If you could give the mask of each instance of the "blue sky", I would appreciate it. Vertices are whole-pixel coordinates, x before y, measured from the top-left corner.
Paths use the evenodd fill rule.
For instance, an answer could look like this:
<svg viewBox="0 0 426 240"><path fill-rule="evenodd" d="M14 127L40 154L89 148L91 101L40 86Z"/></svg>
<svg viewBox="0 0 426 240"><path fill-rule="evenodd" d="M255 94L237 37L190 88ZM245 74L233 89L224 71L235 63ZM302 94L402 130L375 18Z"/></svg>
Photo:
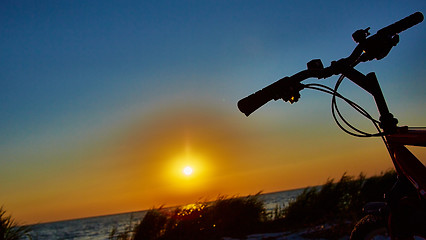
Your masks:
<svg viewBox="0 0 426 240"><path fill-rule="evenodd" d="M231 101L284 75L299 71L310 58L322 58L326 66L331 61L348 55L354 46L349 35L358 28L371 26L373 31L424 7L421 1L401 3L384 1L375 3L359 2L349 4L338 1L320 2L274 1L267 3L257 2L196 1L124 2L120 4L109 1L96 2L72 1L39 3L41 2L7 2L2 5L2 56L2 106L1 127L10 139L29 128L44 129L59 121L84 122L99 122L100 118L109 119L130 105L141 105L153 99L203 91ZM404 34L401 39L403 47L412 51L420 51L421 39L415 39L421 29L414 29L415 33ZM234 91L223 92L226 88Z"/></svg>
<svg viewBox="0 0 426 240"><path fill-rule="evenodd" d="M185 115L198 120L199 115L208 116L213 125L222 121L231 121L230 129L239 128L241 141L258 138L258 155L272 158L268 165L279 164L276 149L280 149L291 139L300 143L291 146L298 150L312 145L328 136L333 144L340 141L341 147L362 143L343 134L334 126L329 113L329 97L308 91L302 92L301 102L294 105L272 103L247 118L235 108L238 100L284 76L303 70L310 59L320 58L327 67L331 61L348 56L355 46L350 35L357 29L371 27L371 33L417 11L426 12L425 1L146 1L3 1L0 5L0 163L1 196L11 196L3 200L21 219L36 220L18 209L25 201L24 188L34 182L41 189L52 182L76 181L67 166L87 177L90 187L90 175L97 169L101 172L92 157L116 145L117 137L141 128L142 135L153 136ZM400 44L383 60L360 65L359 69L366 73L376 71L391 109L404 124L424 126L425 81L426 25L422 23L401 34ZM332 172L315 173L314 180L280 186L272 180L251 190L239 185L242 190L222 189L224 193L251 193L261 190L269 191L320 183L328 177L340 175L346 170L356 172L363 169L371 175L391 166L387 164L374 166L350 163ZM375 108L369 97L346 82L341 89L357 99L373 113ZM136 204L126 208L113 207L83 214L81 209L78 216L111 212L135 210ZM258 159L246 159L250 163L234 174L248 174L256 168ZM313 150L329 152L335 149L321 145ZM296 151L289 153L295 160L305 157ZM63 215L42 219L73 218L64 211ZM323 82L332 86L335 78ZM59 179L62 174L69 176L68 180ZM375 146L380 146L379 140L368 140L374 142ZM225 141L229 146L242 144ZM137 124L152 126L146 130ZM84 168L93 169L85 173L79 171ZM261 174L271 175L266 168ZM322 158L311 166L319 165ZM40 195L50 196L40 190ZM14 176L13 171L22 172Z"/></svg>

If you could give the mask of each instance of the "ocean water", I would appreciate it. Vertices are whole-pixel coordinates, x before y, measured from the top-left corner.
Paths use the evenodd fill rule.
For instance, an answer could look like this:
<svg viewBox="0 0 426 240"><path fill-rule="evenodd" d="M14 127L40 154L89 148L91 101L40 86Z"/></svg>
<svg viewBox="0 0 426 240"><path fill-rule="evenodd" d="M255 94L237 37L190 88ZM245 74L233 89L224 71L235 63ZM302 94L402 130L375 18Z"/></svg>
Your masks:
<svg viewBox="0 0 426 240"><path fill-rule="evenodd" d="M55 222L38 224L31 226L32 230L31 235L34 240L50 239L73 240L84 240L88 239L93 240L103 240L108 239L112 229L116 228L118 232L123 232L128 226L133 226L142 220L146 213L146 211L140 211L138 212L124 213L105 216L101 216L79 219ZM277 206L282 208L287 205L290 201L295 199L304 189L298 189L296 190L284 191L280 192L270 193L259 195L265 205L265 208L269 211L273 211Z"/></svg>

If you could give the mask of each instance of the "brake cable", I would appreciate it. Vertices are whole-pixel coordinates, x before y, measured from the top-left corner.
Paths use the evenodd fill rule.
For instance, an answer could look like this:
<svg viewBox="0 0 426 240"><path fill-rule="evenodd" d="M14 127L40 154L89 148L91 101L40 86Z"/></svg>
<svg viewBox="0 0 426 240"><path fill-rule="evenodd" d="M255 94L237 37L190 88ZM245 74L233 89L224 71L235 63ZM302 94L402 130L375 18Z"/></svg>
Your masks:
<svg viewBox="0 0 426 240"><path fill-rule="evenodd" d="M341 75L338 80L334 89L324 85L320 84L313 83L309 84L305 84L304 87L309 89L316 90L332 95L332 115L334 120L341 130L350 135L358 137L375 137L384 135L379 126L379 122L375 119L363 108L351 100L341 95L337 90L345 76ZM353 108L359 113L371 121L375 127L377 129L378 133L373 134L365 132L355 127L347 121L341 113L337 105L336 98L340 98ZM339 120L339 117L343 123L352 129L353 131L348 130Z"/></svg>

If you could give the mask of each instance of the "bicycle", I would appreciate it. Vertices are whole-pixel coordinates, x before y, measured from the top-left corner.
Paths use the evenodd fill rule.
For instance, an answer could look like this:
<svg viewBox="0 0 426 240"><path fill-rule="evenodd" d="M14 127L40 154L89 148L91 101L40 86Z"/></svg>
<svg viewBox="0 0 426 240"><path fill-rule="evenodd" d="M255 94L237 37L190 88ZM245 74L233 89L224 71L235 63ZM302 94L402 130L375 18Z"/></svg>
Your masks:
<svg viewBox="0 0 426 240"><path fill-rule="evenodd" d="M426 238L426 167L405 147L406 145L426 147L426 130L411 128L406 126L398 127L398 121L390 112L378 81L374 72L364 74L355 69L358 64L376 59L380 60L387 56L390 51L399 41L399 33L423 21L424 17L421 12L417 12L382 29L370 37L369 28L357 30L352 34L353 40L358 44L349 57L332 62L329 67L324 67L320 59L315 59L307 63L307 69L289 77L285 77L258 91L242 99L238 103L239 110L248 116L269 101L282 99L286 102L295 103L300 99L300 91L304 89L311 89L321 91L332 95L332 115L337 125L346 133L359 137L381 137L389 153L399 179L382 202L368 203L363 210L366 216L357 223L351 234L351 239L371 239L380 234L387 233L393 239L411 239L415 236ZM359 105L342 95L336 91L345 77L372 95L380 115L379 120L375 119ZM341 98L357 111L372 122L378 133L368 133L360 130L349 123L342 115L337 106L336 99ZM340 75L334 88L315 83L307 84L301 84L305 79L312 78L325 79L335 75Z"/></svg>

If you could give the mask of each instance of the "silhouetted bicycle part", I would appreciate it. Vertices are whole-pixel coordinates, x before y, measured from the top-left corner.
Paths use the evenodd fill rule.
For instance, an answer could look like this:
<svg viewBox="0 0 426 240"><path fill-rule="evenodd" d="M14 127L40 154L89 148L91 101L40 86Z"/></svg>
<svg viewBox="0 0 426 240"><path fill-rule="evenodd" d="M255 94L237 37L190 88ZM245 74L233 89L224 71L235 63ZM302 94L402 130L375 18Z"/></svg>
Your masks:
<svg viewBox="0 0 426 240"><path fill-rule="evenodd" d="M357 45L349 57L332 62L330 66L324 68L321 60L317 59L307 62L307 69L292 76L283 78L239 101L238 106L239 110L248 116L271 100L281 100L292 103L299 101L300 91L306 88L321 91L332 95L332 115L337 125L347 133L359 137L371 137L378 136L382 138L388 150L398 175L397 182L391 191L386 195L385 202L377 203L371 203L365 206L364 210L367 216L358 223L352 234L351 239L365 239L370 237L384 229L388 232L392 239L409 238L416 236L426 237L426 167L405 147L406 145L426 147L426 130L397 126L398 122L390 112L378 81L374 72L365 75L354 68L360 63L373 60L380 60L387 56L391 49L399 43L399 33L423 21L423 13L417 12L380 30L370 37L369 28L355 31L352 36ZM338 93L339 86L344 78L347 78L372 95L377 106L380 117L377 121L357 104ZM342 99L365 117L369 119L377 129L377 133L367 133L358 129L349 123L342 115L337 107L336 98ZM340 75L333 89L321 84L301 84L305 79L312 78L325 79L335 75Z"/></svg>

